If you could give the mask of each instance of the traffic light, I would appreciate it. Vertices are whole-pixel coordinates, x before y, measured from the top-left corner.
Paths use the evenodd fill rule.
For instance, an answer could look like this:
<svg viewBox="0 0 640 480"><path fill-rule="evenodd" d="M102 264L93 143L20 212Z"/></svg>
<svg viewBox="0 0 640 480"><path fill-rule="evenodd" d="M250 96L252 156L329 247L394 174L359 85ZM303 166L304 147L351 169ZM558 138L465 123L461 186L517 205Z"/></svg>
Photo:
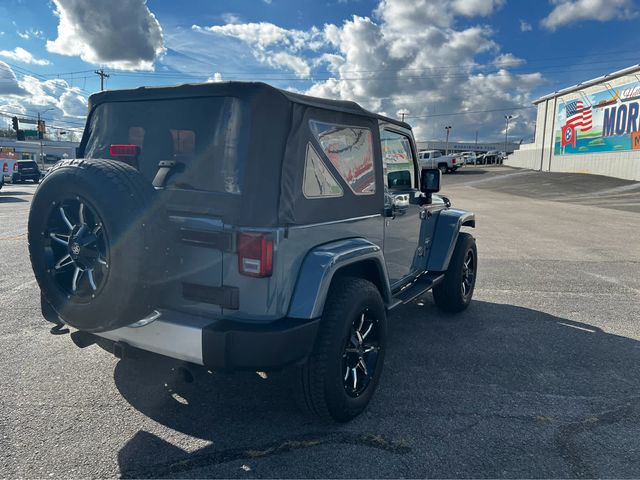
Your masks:
<svg viewBox="0 0 640 480"><path fill-rule="evenodd" d="M43 120L39 120L37 125L38 137L39 139L43 139L44 133L46 133L45 121Z"/></svg>
<svg viewBox="0 0 640 480"><path fill-rule="evenodd" d="M15 129L16 133L19 129L18 119L15 115L13 118L12 116L12 125L14 131Z"/></svg>

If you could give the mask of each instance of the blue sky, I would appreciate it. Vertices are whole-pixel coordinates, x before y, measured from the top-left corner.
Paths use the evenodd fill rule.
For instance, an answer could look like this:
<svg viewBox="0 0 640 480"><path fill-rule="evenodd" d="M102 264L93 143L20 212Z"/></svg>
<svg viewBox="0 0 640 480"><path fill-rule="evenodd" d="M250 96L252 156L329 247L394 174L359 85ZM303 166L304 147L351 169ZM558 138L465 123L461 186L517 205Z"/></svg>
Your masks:
<svg viewBox="0 0 640 480"><path fill-rule="evenodd" d="M117 0L102 2L87 0L0 0L0 112L34 115L42 111L52 127L80 129L86 112L86 97L101 87L93 70L103 68L108 72L107 89L222 80L261 80L285 88L321 96L354 100L368 108L394 117L404 113L419 139L440 139L446 125L452 125L452 139L472 140L477 130L482 140L504 139L504 114L515 115L509 133L512 138L531 140L536 109L528 108L532 100L546 93L638 63L634 47L639 18L637 0L332 0L328 1L258 0L217 1Z"/></svg>

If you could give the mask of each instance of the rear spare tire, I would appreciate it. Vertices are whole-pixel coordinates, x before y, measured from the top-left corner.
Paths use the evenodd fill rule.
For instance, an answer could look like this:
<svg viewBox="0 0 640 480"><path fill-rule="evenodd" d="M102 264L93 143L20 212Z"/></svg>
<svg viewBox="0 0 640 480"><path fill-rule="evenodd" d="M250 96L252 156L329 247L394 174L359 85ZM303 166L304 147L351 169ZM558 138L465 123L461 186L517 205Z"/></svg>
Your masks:
<svg viewBox="0 0 640 480"><path fill-rule="evenodd" d="M166 216L158 204L153 185L131 166L118 161L77 159L60 162L54 166L42 182L33 198L29 216L28 231L29 251L33 270L43 296L63 322L84 331L97 332L110 330L136 322L149 314L157 303L159 280L163 277L158 269L168 252L163 246Z"/></svg>

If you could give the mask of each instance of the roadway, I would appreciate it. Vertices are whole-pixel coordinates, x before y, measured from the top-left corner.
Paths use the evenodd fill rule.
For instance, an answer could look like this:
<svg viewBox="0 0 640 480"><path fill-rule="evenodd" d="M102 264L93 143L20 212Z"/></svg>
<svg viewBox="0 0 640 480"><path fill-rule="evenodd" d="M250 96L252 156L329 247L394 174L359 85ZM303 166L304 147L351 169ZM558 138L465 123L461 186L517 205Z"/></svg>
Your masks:
<svg viewBox="0 0 640 480"><path fill-rule="evenodd" d="M286 374L272 374L267 379L248 373L230 375L196 369L194 383L186 382L177 364L166 359L118 360L95 345L80 351L67 336L51 336L39 313L39 294L30 269L26 240L27 214L34 185L6 185L0 192L0 323L6 330L0 338L0 452L0 477L186 477L287 477L572 477L640 477L640 246L640 184L601 177L529 172L495 166L478 166L444 177L444 192L457 207L476 211L480 268L474 301L466 312L450 317L437 311L429 294L391 315L391 339L380 386L367 412L347 425L321 425L299 414L287 388Z"/></svg>

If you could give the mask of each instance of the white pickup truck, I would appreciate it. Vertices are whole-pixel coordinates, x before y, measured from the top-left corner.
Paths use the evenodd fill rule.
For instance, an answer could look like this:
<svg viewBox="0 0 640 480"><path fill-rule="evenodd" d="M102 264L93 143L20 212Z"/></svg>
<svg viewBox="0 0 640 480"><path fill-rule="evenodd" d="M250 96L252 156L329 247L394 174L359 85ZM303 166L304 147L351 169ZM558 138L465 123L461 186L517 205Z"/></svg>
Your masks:
<svg viewBox="0 0 640 480"><path fill-rule="evenodd" d="M465 163L463 156L460 154L444 155L438 150L426 150L418 153L418 159L421 168L438 168L443 174L445 173L454 172L460 168L464 167Z"/></svg>

